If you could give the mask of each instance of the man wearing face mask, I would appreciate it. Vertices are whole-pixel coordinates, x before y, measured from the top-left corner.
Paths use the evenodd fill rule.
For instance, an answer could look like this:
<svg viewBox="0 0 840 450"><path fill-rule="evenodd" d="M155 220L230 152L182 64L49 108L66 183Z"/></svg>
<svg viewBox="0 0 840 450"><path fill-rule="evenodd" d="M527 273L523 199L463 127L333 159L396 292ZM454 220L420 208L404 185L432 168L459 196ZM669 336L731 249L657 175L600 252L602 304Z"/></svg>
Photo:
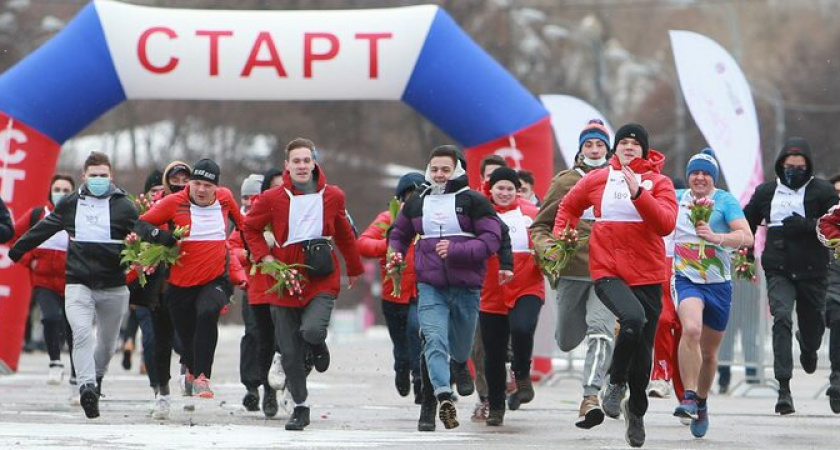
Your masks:
<svg viewBox="0 0 840 450"><path fill-rule="evenodd" d="M808 143L804 138L794 137L786 141L776 161L775 168L777 180L766 182L757 187L744 212L753 233L762 222L767 226L767 240L761 262L766 274L770 309L773 319L774 374L779 384L778 400L774 412L784 415L796 412L790 390L793 365L792 356L792 314L795 306L798 322L797 340L801 349L800 362L805 373L813 373L817 366L817 354L825 328L823 317L825 309L829 253L817 238L816 223L839 200L830 182L813 177L814 168Z"/></svg>
<svg viewBox="0 0 840 450"><path fill-rule="evenodd" d="M586 337L587 349L583 377L583 397L579 411L579 419L575 424L580 428L589 429L603 422L604 416L598 397L609 369L614 344L613 337L615 317L597 297L594 291L589 269L589 248L585 242L577 251L574 258L557 284L558 316L555 337L560 349L567 352L577 347ZM538 251L543 252L554 240L552 230L559 205L565 196L579 180L592 171L606 166L610 142L609 133L601 121L593 118L581 132L579 138L579 150L574 168L557 174L553 179L543 205L531 228L531 236ZM584 215L576 228L582 241L588 237L595 217L590 208Z"/></svg>
<svg viewBox="0 0 840 450"><path fill-rule="evenodd" d="M65 309L73 334L73 357L80 389L80 402L88 419L99 417L98 399L101 393L101 383L116 345L122 316L127 306L129 295L120 255L124 247L124 240L134 226L139 214L124 191L113 184L111 164L107 156L93 151L84 162L83 177L85 182L79 189L63 198L52 213L39 222L19 239L8 254L15 262L60 231L66 231L69 237L66 268ZM93 331L93 322L97 323L98 331L95 339Z"/></svg>

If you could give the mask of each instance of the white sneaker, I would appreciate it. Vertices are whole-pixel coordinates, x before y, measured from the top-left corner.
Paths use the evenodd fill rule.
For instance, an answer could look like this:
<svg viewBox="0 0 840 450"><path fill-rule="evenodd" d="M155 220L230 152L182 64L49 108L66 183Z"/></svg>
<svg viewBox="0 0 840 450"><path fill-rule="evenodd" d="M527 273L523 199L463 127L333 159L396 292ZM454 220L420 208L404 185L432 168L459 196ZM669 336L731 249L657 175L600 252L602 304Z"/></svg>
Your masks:
<svg viewBox="0 0 840 450"><path fill-rule="evenodd" d="M272 364L267 374L268 382L272 389L279 391L283 391L285 388L286 378L281 361L281 356L279 353L275 353L273 359Z"/></svg>
<svg viewBox="0 0 840 450"><path fill-rule="evenodd" d="M169 418L171 401L169 395L162 395L158 394L155 398L154 407L152 414L152 419L157 420L168 420Z"/></svg>
<svg viewBox="0 0 840 450"><path fill-rule="evenodd" d="M656 398L670 398L670 385L668 381L664 380L651 380L649 383L647 392L649 397Z"/></svg>
<svg viewBox="0 0 840 450"><path fill-rule="evenodd" d="M81 406L80 400L80 396L79 387L74 378L68 385L69 390L68 403L72 406Z"/></svg>
<svg viewBox="0 0 840 450"><path fill-rule="evenodd" d="M64 373L64 368L63 364L59 363L51 363L47 380L47 384L52 385L60 385L63 379Z"/></svg>

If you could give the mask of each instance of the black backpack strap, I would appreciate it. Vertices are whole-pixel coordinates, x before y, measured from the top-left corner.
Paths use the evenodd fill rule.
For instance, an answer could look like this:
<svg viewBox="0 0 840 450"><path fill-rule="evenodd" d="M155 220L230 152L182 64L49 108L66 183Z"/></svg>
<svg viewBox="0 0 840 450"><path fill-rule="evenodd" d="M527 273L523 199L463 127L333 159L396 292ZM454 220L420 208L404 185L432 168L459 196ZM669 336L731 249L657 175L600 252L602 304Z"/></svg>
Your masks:
<svg viewBox="0 0 840 450"><path fill-rule="evenodd" d="M33 208L31 212L30 219L29 228L31 228L35 226L40 220L41 219L41 215L44 213L45 207L41 206L42 207L37 207Z"/></svg>

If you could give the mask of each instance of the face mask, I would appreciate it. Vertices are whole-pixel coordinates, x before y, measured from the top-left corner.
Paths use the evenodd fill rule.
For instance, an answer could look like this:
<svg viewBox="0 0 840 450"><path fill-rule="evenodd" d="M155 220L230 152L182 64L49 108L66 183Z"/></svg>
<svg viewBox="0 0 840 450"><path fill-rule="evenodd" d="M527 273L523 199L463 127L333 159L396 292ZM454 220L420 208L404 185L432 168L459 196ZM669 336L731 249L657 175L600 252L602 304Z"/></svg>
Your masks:
<svg viewBox="0 0 840 450"><path fill-rule="evenodd" d="M109 178L103 178L97 177L95 178L91 178L87 180L88 190L95 196L101 196L107 193L109 187L111 182Z"/></svg>
<svg viewBox="0 0 840 450"><path fill-rule="evenodd" d="M599 167L605 165L607 161L606 157L602 157L602 158L596 160L585 157L584 158L583 162L587 165L591 167Z"/></svg>
<svg viewBox="0 0 840 450"><path fill-rule="evenodd" d="M170 185L170 189L172 193L177 193L181 191L185 188L185 185L176 185L172 184L174 185Z"/></svg>
<svg viewBox="0 0 840 450"><path fill-rule="evenodd" d="M796 189L800 188L802 186L807 182L808 178L806 169L790 167L784 169L784 174L785 184L789 187Z"/></svg>
<svg viewBox="0 0 840 450"><path fill-rule="evenodd" d="M53 205L57 205L61 199L65 197L67 195L63 193L51 193L51 201Z"/></svg>

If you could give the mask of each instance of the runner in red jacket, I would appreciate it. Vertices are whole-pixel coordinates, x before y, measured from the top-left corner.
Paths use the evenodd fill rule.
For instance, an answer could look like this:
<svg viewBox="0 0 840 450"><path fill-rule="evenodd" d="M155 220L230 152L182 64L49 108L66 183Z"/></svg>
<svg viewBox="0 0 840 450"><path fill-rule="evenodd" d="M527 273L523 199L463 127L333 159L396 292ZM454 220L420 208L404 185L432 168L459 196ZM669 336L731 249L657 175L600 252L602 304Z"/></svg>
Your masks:
<svg viewBox="0 0 840 450"><path fill-rule="evenodd" d="M232 293L232 282L245 287L244 272L228 269L239 265L231 260L226 234L228 219L232 219L237 228L242 229L242 216L232 193L226 188L218 186L220 170L216 162L203 158L194 165L187 189L165 197L139 218L137 225L138 234L145 240L169 246L180 244L183 253L177 262L171 267L165 297L176 332L183 345L183 357L189 373L196 376L193 385L193 394L203 398L214 398L209 383L218 335L218 320ZM189 226L189 231L181 243L168 231L157 227L170 223L176 227Z"/></svg>
<svg viewBox="0 0 840 450"><path fill-rule="evenodd" d="M588 207L593 206L596 219L590 237L590 270L598 297L618 317L621 328L614 351L610 372L610 382L604 394L603 409L608 416L616 418L624 411L627 425L626 439L631 446L641 447L645 440L643 417L648 407L646 389L650 375L653 341L661 306L662 284L669 276L663 239L675 228L677 205L672 181L660 173L665 159L662 154L649 149L647 131L639 124L626 124L615 135L614 157L607 168L591 172L579 181L565 197L557 214L554 229L555 236L567 227L574 228L579 218ZM629 384L630 402L621 403Z"/></svg>
<svg viewBox="0 0 840 450"><path fill-rule="evenodd" d="M414 245L410 246L405 258L406 265L401 274L400 295L394 295L394 284L392 279L386 277L387 230L391 225L390 210L382 211L357 240L360 255L369 258L378 258L380 263L380 273L382 280L382 310L393 346L395 385L400 396L407 396L413 384L415 403L419 404L421 400L420 344L416 280L414 269ZM395 196L401 205L426 181L422 173L414 172L402 176L398 183Z"/></svg>
<svg viewBox="0 0 840 450"><path fill-rule="evenodd" d="M30 269L30 278L33 289L31 299L39 305L44 332L44 340L50 360L47 384L59 385L64 375L64 367L60 355L63 344L67 342L72 354L72 338L71 331L64 312L64 298L66 261L68 238L66 231L60 231L22 258L19 263ZM50 186L50 200L47 205L34 207L19 217L14 224L14 242L38 222L50 214L61 199L75 189L75 183L69 175L56 174L52 179Z"/></svg>
<svg viewBox="0 0 840 450"><path fill-rule="evenodd" d="M515 170L505 167L494 170L484 188L484 193L491 201L498 215L508 227L514 259L514 271L500 271L498 254L491 256L487 264L487 274L481 291L479 323L485 354L484 362L488 391L489 412L485 425L502 426L505 412L506 362L509 340L513 351L512 368L518 389L509 397L509 406L512 411L518 409L521 403L528 403L534 399L534 391L530 376L530 370L535 331L545 296L545 283L541 272L533 256L533 247L528 230L538 212L538 208L526 200L519 200L517 193L522 184Z"/></svg>
<svg viewBox="0 0 840 450"><path fill-rule="evenodd" d="M338 259L332 245L337 245L342 252L348 272L348 284L351 288L363 269L355 242L355 235L346 216L344 192L335 185L329 185L323 172L313 159L314 143L306 139L297 138L286 145L283 185L267 190L252 207L245 221L245 236L253 261L266 262L277 260L287 264L307 264L307 279L303 285L303 295L267 293L276 330L277 343L282 355L282 363L287 379L287 387L295 403L294 411L284 427L288 430L302 430L310 423L307 399L305 356L311 350L314 367L321 373L329 367L330 356L325 342L329 321L340 286L340 272ZM277 245L270 249L263 234L267 226L271 227ZM326 275L313 276L313 272Z"/></svg>

